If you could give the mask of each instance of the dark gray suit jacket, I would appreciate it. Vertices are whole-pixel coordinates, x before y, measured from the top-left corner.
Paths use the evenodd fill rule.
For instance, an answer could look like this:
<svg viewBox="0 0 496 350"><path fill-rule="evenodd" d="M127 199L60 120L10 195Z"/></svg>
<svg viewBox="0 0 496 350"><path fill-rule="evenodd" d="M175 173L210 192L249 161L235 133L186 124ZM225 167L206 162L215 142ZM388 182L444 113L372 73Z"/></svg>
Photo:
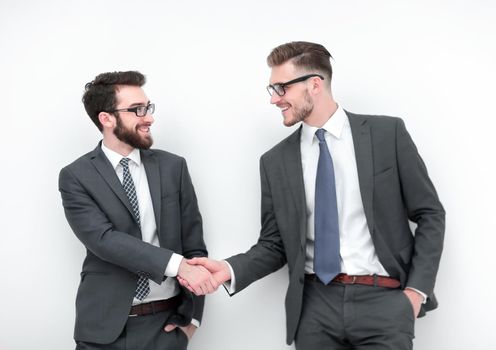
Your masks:
<svg viewBox="0 0 496 350"><path fill-rule="evenodd" d="M142 241L140 228L133 214L132 208L124 190L111 164L101 149L100 143L95 149L61 170L59 177L59 186L66 217L73 231L88 251L82 267L81 280L76 300L75 340L104 344L111 343L119 336L127 320L139 275L146 276L160 285L163 281L165 269L174 251L188 258L196 256L206 256L207 252L202 235L202 223L193 186L184 159L168 152L157 150L141 150L141 158L145 168L153 205L160 248ZM204 299L196 297L183 289L183 303L170 321L183 325L189 323L192 317L201 321Z"/></svg>
<svg viewBox="0 0 496 350"><path fill-rule="evenodd" d="M422 307L421 314L438 306L433 291L443 245L445 213L422 160L401 119L392 117L357 115L347 112L350 121L356 157L361 196L368 225L377 254L381 263L391 276L401 281L402 287L409 286L425 292L428 296L427 303ZM247 252L227 259L233 268L236 279L236 292L241 291L253 282L280 268L287 263L289 270L289 285L285 301L287 322L287 344L292 343L298 326L302 304L307 222L305 197L300 149L301 127L291 135L262 156L260 162L261 184L261 232L258 242ZM409 221L417 223L414 237L409 226Z"/></svg>

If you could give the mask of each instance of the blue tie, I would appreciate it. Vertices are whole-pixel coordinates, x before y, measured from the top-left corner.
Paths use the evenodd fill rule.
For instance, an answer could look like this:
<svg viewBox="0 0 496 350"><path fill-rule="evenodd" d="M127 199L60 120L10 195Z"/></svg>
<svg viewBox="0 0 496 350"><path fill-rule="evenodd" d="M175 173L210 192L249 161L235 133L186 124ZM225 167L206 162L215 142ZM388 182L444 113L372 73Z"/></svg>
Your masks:
<svg viewBox="0 0 496 350"><path fill-rule="evenodd" d="M315 230L314 253L314 270L318 278L326 285L337 275L341 272L340 255L340 246L337 203L334 171L332 159L324 137L325 129L317 129L316 134L319 141L320 152L317 169L315 193Z"/></svg>
<svg viewBox="0 0 496 350"><path fill-rule="evenodd" d="M119 161L123 168L123 186L127 196L130 202L137 221L140 226L140 220L139 205L135 188L133 180L130 173L129 164L129 158L123 158ZM135 297L140 300L143 300L150 292L150 288L148 278L143 276L139 276L135 293Z"/></svg>

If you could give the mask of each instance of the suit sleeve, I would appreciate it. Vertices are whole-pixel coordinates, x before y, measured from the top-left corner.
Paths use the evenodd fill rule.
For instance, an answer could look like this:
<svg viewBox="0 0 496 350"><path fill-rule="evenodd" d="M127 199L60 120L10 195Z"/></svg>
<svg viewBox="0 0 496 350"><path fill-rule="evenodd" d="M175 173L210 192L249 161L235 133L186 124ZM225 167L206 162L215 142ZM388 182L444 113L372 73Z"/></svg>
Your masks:
<svg viewBox="0 0 496 350"><path fill-rule="evenodd" d="M181 192L180 196L181 206L181 230L182 240L183 256L187 258L200 257L206 257L208 254L203 238L202 219L197 202L197 198L194 190L185 159L182 163L181 180ZM193 299L193 311L192 318L201 322L203 312L205 297L201 296L191 295ZM185 289L185 293L192 294Z"/></svg>
<svg viewBox="0 0 496 350"><path fill-rule="evenodd" d="M165 269L173 252L170 250L154 246L130 234L116 230L106 215L73 173L70 168L66 167L61 170L59 177L59 188L66 217L70 226L78 238L91 253L103 260L128 270L132 273L145 276L159 284L163 282Z"/></svg>
<svg viewBox="0 0 496 350"><path fill-rule="evenodd" d="M270 185L264 161L262 156L260 163L261 191L261 231L257 243L246 252L226 259L233 269L236 280L236 293L242 290L255 281L264 277L282 267L287 261L283 244L278 227L274 209Z"/></svg>
<svg viewBox="0 0 496 350"><path fill-rule="evenodd" d="M427 170L402 120L398 119L396 130L397 152L397 160L403 197L409 220L416 223L412 261L406 285L417 289L425 293L429 296L432 295L443 247L445 224L445 212L439 200L435 189L428 175Z"/></svg>
<svg viewBox="0 0 496 350"><path fill-rule="evenodd" d="M181 221L182 251L183 255L187 258L200 257L204 257L208 255L203 238L202 219L197 202L197 199L187 166L186 161L183 160L181 174L181 190L180 194L181 206Z"/></svg>

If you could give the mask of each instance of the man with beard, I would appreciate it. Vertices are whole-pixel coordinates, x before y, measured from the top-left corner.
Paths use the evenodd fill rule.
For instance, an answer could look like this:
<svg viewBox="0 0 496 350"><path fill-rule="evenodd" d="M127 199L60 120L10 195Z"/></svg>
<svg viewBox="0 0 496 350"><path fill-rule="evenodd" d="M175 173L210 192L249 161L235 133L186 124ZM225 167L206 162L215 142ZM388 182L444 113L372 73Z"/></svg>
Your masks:
<svg viewBox="0 0 496 350"><path fill-rule="evenodd" d="M189 263L206 266L219 282L231 281L228 287L231 294L239 292L255 281L280 268L287 263L289 271L289 285L286 297L287 327L287 344L295 342L297 349L412 349L415 318L436 307L437 303L433 290L443 245L445 213L421 158L401 119L391 117L352 114L337 104L332 95L330 54L322 45L305 42L293 42L276 47L267 58L272 71L268 88L272 103L281 109L284 125L289 126L302 122L296 131L262 156L260 160L262 213L262 227L258 242L248 251L220 262L203 258L195 258ZM416 223L415 236L410 230L409 221ZM180 280L185 287L189 282Z"/></svg>
<svg viewBox="0 0 496 350"><path fill-rule="evenodd" d="M76 299L75 341L78 349L184 349L202 317L204 299L179 286L175 278L181 275L198 295L211 292L218 286L206 268L188 265L184 258L207 256L207 251L203 240L202 221L192 183L184 159L165 151L150 149L153 142L150 129L154 121L153 114L156 106L149 101L142 88L146 78L137 71L101 73L90 83L86 84L83 102L88 115L103 134L103 139L95 149L61 170L59 178L59 185L66 217L73 231L86 248L87 254L82 267L81 280Z"/></svg>

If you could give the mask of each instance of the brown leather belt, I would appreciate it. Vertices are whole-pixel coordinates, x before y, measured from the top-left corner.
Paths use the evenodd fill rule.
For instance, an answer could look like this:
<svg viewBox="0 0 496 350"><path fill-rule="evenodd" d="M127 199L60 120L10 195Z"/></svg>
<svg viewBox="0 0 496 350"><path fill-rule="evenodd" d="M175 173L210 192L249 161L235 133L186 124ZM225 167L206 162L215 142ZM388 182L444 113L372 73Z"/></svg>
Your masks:
<svg viewBox="0 0 496 350"><path fill-rule="evenodd" d="M143 316L146 315L153 314L176 308L181 304L181 297L178 295L171 298L165 300L153 301L148 303L140 304L131 307L130 314L129 312L129 317Z"/></svg>
<svg viewBox="0 0 496 350"><path fill-rule="evenodd" d="M372 275L356 275L356 276L344 274L339 274L330 282L335 282L345 284L360 284L365 285L382 287L395 289L400 287L400 282L393 278L384 276ZM322 283L318 277L314 274L305 274L305 280L316 281Z"/></svg>

